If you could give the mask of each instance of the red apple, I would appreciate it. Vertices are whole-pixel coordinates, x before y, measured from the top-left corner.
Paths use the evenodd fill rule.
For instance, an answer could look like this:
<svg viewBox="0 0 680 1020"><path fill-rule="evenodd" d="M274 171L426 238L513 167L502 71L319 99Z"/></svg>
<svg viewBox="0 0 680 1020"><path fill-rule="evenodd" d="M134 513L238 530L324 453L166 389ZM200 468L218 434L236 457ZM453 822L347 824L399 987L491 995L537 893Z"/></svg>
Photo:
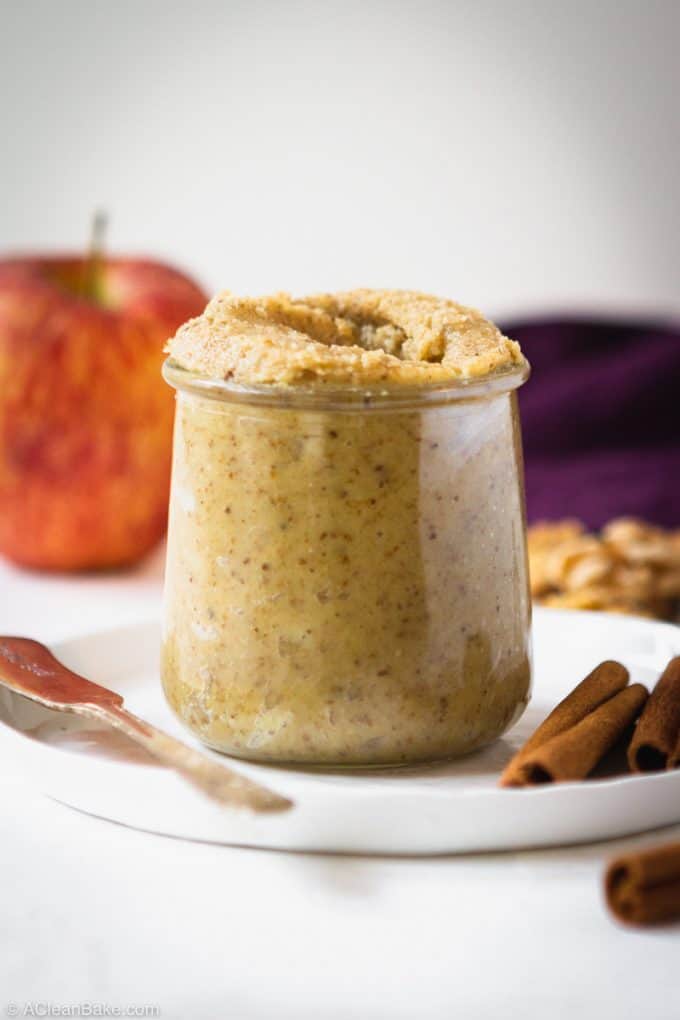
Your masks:
<svg viewBox="0 0 680 1020"><path fill-rule="evenodd" d="M67 570L109 567L132 563L153 547L165 532L168 497L174 399L160 375L163 345L181 323L201 312L207 299L198 286L177 270L149 260L50 256L0 260L0 552L16 562L33 567Z"/></svg>

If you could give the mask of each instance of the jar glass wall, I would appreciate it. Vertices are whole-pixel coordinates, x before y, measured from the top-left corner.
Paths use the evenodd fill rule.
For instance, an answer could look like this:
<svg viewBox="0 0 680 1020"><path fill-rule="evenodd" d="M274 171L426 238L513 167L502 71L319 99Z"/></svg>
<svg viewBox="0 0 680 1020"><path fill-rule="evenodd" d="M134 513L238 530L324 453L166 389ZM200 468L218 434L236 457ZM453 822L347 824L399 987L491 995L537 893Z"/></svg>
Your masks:
<svg viewBox="0 0 680 1020"><path fill-rule="evenodd" d="M335 394L214 383L167 363L165 376L178 390L163 629L162 682L170 706L204 743L231 754L264 761L345 765L397 764L457 757L496 738L517 718L528 700L530 684L530 622L520 441L514 388L526 377L527 366L487 382L365 396L357 391Z"/></svg>

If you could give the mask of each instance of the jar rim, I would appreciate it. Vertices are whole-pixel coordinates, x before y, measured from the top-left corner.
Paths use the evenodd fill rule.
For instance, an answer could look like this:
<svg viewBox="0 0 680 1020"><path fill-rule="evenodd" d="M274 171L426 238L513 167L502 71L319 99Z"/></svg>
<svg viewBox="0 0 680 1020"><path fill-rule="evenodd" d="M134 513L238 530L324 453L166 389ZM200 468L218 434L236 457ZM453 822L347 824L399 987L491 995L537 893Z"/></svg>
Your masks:
<svg viewBox="0 0 680 1020"><path fill-rule="evenodd" d="M258 405L278 408L307 409L359 412L417 409L454 403L488 399L515 390L529 378L531 367L526 358L511 367L477 378L470 379L456 378L432 383L402 384L387 386L365 386L329 384L318 384L311 386L272 384L242 384L232 380L218 379L187 369L169 357L163 362L162 375L166 382L176 390L223 402Z"/></svg>

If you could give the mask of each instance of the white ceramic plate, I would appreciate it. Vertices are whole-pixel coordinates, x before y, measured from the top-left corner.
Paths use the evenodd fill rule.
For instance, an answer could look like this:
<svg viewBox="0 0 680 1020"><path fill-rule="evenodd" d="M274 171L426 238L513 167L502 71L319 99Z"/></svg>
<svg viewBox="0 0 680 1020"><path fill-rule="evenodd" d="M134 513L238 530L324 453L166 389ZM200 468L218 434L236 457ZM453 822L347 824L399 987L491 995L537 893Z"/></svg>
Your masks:
<svg viewBox="0 0 680 1020"><path fill-rule="evenodd" d="M46 711L0 688L0 756L5 768L25 774L48 796L91 814L145 830L186 838L277 849L399 854L426 854L497 850L581 842L611 838L680 822L680 772L592 779L587 782L517 790L497 788L498 775L511 754L555 704L601 659L618 658L629 667L633 680L652 685L668 659L680 652L679 626L595 613L537 610L534 629L535 669L534 696L523 718L506 737L489 748L458 761L438 766L364 772L324 772L254 765L214 756L295 799L295 809L281 815L259 816L213 804L171 771L158 766L121 736L68 716ZM166 706L158 683L158 624L150 621L93 634L55 646L55 653L71 668L122 693L129 708L189 742L195 743Z"/></svg>

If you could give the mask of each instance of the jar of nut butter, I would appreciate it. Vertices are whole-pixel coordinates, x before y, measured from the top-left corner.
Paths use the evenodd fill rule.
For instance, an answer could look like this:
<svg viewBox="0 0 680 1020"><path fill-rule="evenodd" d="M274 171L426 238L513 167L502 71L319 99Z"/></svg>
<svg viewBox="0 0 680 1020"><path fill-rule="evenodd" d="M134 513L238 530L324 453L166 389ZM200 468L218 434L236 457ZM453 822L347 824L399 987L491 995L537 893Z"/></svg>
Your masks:
<svg viewBox="0 0 680 1020"><path fill-rule="evenodd" d="M222 293L170 340L164 378L178 390L163 626L162 679L165 695L177 715L205 744L230 754L261 761L342 766L377 766L432 761L460 755L498 738L521 714L530 692L530 623L520 438L515 392L530 370L518 347L476 311L448 301L412 292L360 290L296 300L284 295L247 300Z"/></svg>

